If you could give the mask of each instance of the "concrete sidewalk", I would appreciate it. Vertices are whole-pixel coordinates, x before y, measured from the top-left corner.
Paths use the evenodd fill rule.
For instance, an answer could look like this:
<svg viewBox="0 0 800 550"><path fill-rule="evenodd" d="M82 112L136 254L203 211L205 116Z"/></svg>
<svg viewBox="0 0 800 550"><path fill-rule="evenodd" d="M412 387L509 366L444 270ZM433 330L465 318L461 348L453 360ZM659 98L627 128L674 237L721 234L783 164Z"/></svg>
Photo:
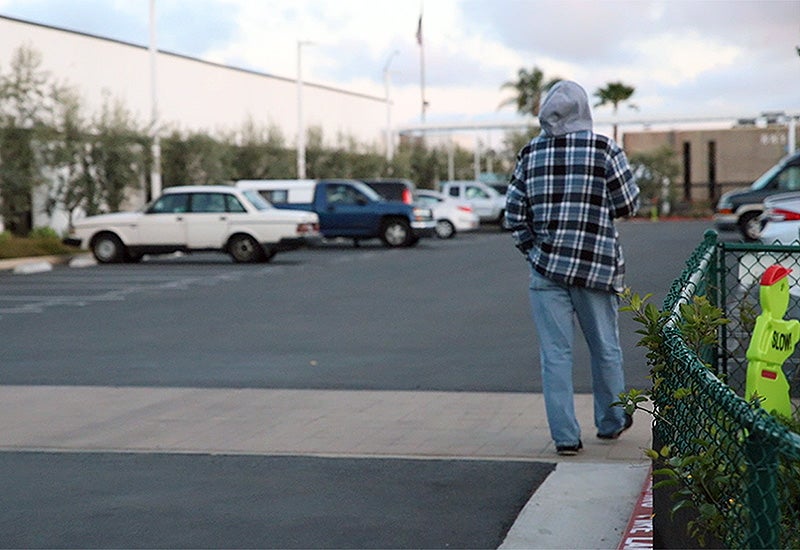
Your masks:
<svg viewBox="0 0 800 550"><path fill-rule="evenodd" d="M615 442L595 439L591 395L576 396L576 407L583 430L584 451L576 457L558 457L549 438L541 394L351 391L42 386L0 386L0 451L20 451L195 453L377 457L531 460L558 462L557 468L533 496L509 532L502 548L617 548L650 465L641 451L650 445L650 417L638 414L633 427Z"/></svg>

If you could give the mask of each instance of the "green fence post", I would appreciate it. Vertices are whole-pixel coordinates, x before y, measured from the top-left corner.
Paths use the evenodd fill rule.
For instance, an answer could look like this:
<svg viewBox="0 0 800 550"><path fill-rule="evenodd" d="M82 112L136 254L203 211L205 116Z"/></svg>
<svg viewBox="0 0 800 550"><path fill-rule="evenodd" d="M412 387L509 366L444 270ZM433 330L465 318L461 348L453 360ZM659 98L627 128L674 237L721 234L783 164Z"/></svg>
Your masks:
<svg viewBox="0 0 800 550"><path fill-rule="evenodd" d="M750 512L750 526L746 547L753 549L770 549L779 547L780 519L780 509L778 499L777 482L778 464L776 448L760 434L760 430L756 427L747 439L744 450L750 474L750 482L748 486L748 508Z"/></svg>
<svg viewBox="0 0 800 550"><path fill-rule="evenodd" d="M706 234L706 240L714 244L714 260L711 264L709 275L708 273L711 288L706 291L707 296L712 304L722 310L724 316L728 318L727 292L725 242L718 242L716 231L708 230ZM727 325L723 324L718 329L719 337L712 366L712 370L717 377L727 381L728 349L727 341L728 335Z"/></svg>
<svg viewBox="0 0 800 550"><path fill-rule="evenodd" d="M707 238L711 238L714 246L714 260L711 264L711 271L709 274L710 283L708 284L713 288L707 289L706 294L713 305L721 309L725 317L727 317L727 303L726 276L724 266L724 243L717 243L717 233L713 231L713 236L707 233ZM719 327L719 336L715 350L712 366L714 374L720 377L721 368L726 376L727 374L727 326L724 324Z"/></svg>

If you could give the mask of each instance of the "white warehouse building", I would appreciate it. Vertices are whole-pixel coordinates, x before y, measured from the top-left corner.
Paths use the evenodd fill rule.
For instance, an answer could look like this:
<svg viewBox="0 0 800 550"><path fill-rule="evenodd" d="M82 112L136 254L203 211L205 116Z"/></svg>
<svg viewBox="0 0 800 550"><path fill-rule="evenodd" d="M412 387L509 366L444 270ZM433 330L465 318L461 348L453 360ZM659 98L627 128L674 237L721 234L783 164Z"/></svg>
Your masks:
<svg viewBox="0 0 800 550"><path fill-rule="evenodd" d="M219 64L159 50L155 57L155 93L160 130L202 131L213 135L219 133L235 133L251 122L258 127L278 127L290 146L296 142L299 122L298 80ZM22 47L30 47L42 56L41 68L49 73L54 80L77 91L87 114L95 115L107 100L120 101L144 128L150 125L153 109L151 57L148 47L6 17L0 15L0 72L8 72L13 55ZM333 146L341 137L352 138L358 143L384 148L386 132L386 98L306 82L302 84L302 120L305 128L320 127L325 143ZM48 225L60 231L67 225L65 219L49 219L41 212L34 212L34 225Z"/></svg>
<svg viewBox="0 0 800 550"><path fill-rule="evenodd" d="M213 63L159 50L156 59L158 109L162 126L210 132L238 130L248 119L265 126L275 124L292 143L297 135L298 119L297 80ZM30 46L42 55L42 68L50 72L55 79L77 89L90 111L99 110L105 93L120 101L144 123L149 123L151 114L151 74L148 47L0 16L0 70L7 70L14 52L22 46ZM382 144L385 132L386 98L303 82L303 116L306 127L316 126L321 128L326 139L333 139L338 135L353 136L359 143Z"/></svg>

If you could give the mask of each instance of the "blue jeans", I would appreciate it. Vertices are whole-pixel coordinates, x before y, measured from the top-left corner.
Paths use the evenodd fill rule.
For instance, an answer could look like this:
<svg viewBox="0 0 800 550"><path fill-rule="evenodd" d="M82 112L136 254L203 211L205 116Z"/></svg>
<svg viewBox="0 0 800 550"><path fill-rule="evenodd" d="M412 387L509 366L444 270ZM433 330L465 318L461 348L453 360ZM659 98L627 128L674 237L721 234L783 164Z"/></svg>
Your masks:
<svg viewBox="0 0 800 550"><path fill-rule="evenodd" d="M581 436L579 423L575 415L573 385L573 360L574 318L577 318L590 351L595 423L598 434L613 434L624 426L624 410L611 405L625 389L622 352L619 342L618 321L618 296L613 293L559 284L541 275L531 268L530 289L530 300L533 320L540 338L540 356L546 412L552 439L557 446L578 444Z"/></svg>

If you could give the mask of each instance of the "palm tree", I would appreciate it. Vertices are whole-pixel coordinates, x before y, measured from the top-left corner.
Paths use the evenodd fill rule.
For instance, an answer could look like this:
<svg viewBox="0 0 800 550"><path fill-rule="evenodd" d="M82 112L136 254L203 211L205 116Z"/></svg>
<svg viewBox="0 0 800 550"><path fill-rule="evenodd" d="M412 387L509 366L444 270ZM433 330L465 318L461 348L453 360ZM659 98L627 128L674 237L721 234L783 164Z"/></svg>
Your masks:
<svg viewBox="0 0 800 550"><path fill-rule="evenodd" d="M521 114L530 114L534 116L538 116L541 101L546 92L556 83L562 79L556 78L545 80L543 72L536 66L529 72L524 68L519 69L516 81L509 81L502 84L501 89L514 89L515 95L503 101L497 108L501 108L507 105L516 105L517 111Z"/></svg>
<svg viewBox="0 0 800 550"><path fill-rule="evenodd" d="M605 88L600 88L594 92L594 96L600 100L594 105L597 107L605 105L609 103L613 105L613 110L615 121L613 126L614 140L617 141L617 128L616 117L619 104L628 100L633 95L635 88L626 85L619 81L617 82L608 82ZM637 110L639 108L631 104L628 106Z"/></svg>

